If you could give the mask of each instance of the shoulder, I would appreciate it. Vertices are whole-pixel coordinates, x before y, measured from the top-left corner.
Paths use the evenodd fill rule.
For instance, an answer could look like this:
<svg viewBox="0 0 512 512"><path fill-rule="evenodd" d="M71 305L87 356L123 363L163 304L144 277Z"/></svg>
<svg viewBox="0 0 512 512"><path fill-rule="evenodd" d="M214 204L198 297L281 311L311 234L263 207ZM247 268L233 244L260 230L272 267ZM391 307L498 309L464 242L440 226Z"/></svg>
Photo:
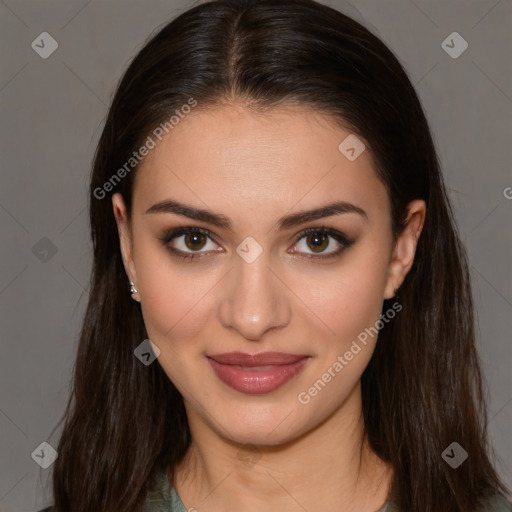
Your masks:
<svg viewBox="0 0 512 512"><path fill-rule="evenodd" d="M176 493L174 488L170 484L165 471L156 476L154 489L148 493L143 507L142 512L187 512L179 497Z"/></svg>
<svg viewBox="0 0 512 512"><path fill-rule="evenodd" d="M162 476L157 479L160 483L160 487L156 492L150 493L146 502L143 510L149 512L164 510L169 510L169 505L171 505L171 511L175 511L180 512L185 509L181 501L173 489L169 485L167 479ZM498 495L487 500L478 511L480 512L512 512L512 505L503 495ZM395 509L389 508L390 504L387 502L381 511L391 512ZM52 507L48 507L38 512L53 512Z"/></svg>
<svg viewBox="0 0 512 512"><path fill-rule="evenodd" d="M161 473L156 476L153 488L148 494L142 509L142 512L186 512L185 508L175 491L170 485L166 473ZM52 507L48 507L38 512L54 512Z"/></svg>
<svg viewBox="0 0 512 512"><path fill-rule="evenodd" d="M474 512L512 512L512 504L502 495L495 495L490 498L486 499ZM396 505L388 501L383 508L376 512L400 512Z"/></svg>

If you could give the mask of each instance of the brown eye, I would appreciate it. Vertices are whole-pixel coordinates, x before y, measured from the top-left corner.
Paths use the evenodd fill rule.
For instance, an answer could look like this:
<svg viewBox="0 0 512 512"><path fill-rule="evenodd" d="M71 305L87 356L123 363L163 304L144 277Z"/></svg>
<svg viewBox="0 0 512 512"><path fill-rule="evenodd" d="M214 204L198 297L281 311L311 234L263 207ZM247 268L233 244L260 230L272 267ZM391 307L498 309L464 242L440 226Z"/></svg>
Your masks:
<svg viewBox="0 0 512 512"><path fill-rule="evenodd" d="M210 252L217 252L220 248L213 240L213 235L207 230L201 228L185 227L180 227L172 229L164 233L164 237L159 238L168 249L174 255L185 258L189 258L193 259L205 256Z"/></svg>
<svg viewBox="0 0 512 512"><path fill-rule="evenodd" d="M293 253L300 254L307 258L316 258L317 260L337 257L341 255L343 251L353 245L354 240L350 239L344 234L334 229L326 227L321 227L317 228L310 228L302 232L292 251Z"/></svg>
<svg viewBox="0 0 512 512"><path fill-rule="evenodd" d="M215 243L215 236L209 231L202 228L180 226L166 232L160 239L164 245L174 256L184 259L197 259L211 255L215 253L223 252L222 248ZM331 228L321 227L319 228L310 228L301 233L297 242L291 252L301 254L305 258L314 258L318 260L341 256L342 252L355 242L342 233Z"/></svg>
<svg viewBox="0 0 512 512"><path fill-rule="evenodd" d="M187 233L184 237L184 242L187 248L193 251L196 251L202 249L206 243L207 238L204 234L200 233Z"/></svg>
<svg viewBox="0 0 512 512"><path fill-rule="evenodd" d="M307 242L309 248L315 252L321 252L327 248L329 244L329 238L326 234L322 233L316 233L314 234L308 235L306 239L306 244Z"/></svg>

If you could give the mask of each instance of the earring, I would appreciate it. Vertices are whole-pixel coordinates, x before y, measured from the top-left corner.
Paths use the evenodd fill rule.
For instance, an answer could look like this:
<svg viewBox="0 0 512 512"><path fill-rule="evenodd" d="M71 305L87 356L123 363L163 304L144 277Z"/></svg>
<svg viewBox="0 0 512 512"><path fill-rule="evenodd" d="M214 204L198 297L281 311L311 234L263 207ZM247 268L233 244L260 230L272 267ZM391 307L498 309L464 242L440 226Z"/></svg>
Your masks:
<svg viewBox="0 0 512 512"><path fill-rule="evenodd" d="M138 302L140 302L140 300L135 298L133 295L133 294L138 293L138 291L135 287L133 282L130 281L129 283L130 285L130 294L132 295L132 299Z"/></svg>

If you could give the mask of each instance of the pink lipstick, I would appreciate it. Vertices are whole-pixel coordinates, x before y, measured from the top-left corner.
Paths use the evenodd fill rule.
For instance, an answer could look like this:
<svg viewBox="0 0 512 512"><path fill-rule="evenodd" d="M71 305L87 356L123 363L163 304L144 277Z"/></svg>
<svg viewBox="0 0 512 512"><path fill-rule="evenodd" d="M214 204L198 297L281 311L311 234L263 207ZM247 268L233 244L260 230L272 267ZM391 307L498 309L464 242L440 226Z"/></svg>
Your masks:
<svg viewBox="0 0 512 512"><path fill-rule="evenodd" d="M277 389L286 383L302 370L309 360L311 356L272 352L266 352L253 355L239 352L230 352L232 353L216 354L207 356L207 360L220 380L237 391L250 394L259 394L268 393Z"/></svg>

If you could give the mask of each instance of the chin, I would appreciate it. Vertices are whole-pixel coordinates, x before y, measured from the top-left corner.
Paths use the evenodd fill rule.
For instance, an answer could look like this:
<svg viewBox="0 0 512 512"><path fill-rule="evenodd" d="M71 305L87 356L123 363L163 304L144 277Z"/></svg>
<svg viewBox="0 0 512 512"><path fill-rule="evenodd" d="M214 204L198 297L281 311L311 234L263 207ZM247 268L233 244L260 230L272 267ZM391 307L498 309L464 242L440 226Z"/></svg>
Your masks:
<svg viewBox="0 0 512 512"><path fill-rule="evenodd" d="M274 406L266 405L259 407L253 405L245 409L229 405L221 412L215 411L213 425L220 435L235 443L244 445L271 446L280 445L294 440L307 430L306 425L300 426L298 422L296 407L291 405L287 406L281 403Z"/></svg>

